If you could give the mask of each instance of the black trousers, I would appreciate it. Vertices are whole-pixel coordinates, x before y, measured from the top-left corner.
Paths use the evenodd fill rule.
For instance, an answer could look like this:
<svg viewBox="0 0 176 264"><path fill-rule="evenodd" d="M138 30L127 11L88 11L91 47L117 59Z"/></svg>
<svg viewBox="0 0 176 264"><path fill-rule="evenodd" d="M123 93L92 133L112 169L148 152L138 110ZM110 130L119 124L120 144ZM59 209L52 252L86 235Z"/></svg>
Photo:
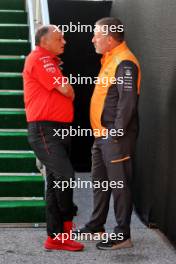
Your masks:
<svg viewBox="0 0 176 264"><path fill-rule="evenodd" d="M131 190L132 180L132 153L133 153L135 140L131 141L133 139L127 138L116 140L111 137L107 139L99 138L95 139L92 149L92 182L97 181L101 182L106 181L110 182L113 181L123 181L123 188L110 188L106 191L101 188L93 188L93 210L90 221L85 225L90 228L95 232L103 229L107 218L111 193L112 193L114 202L114 211L117 224L114 230L114 234L123 233L124 240L130 238L130 225L132 210L132 194Z"/></svg>
<svg viewBox="0 0 176 264"><path fill-rule="evenodd" d="M73 204L73 189L69 188L69 187L63 190L61 188L61 182L66 181L69 183L70 179L74 179L74 172L69 158L70 150L70 136L67 136L62 139L62 138L58 136L54 136L54 129L70 128L69 127L70 124L64 124L55 122L43 121L44 122L38 121L40 122L32 122L28 123L28 140L37 157L46 167L47 192L46 193L46 214L47 232L49 236L54 237L54 233L59 233L63 232L63 222L68 221L73 219L73 215L75 215L75 208ZM60 184L56 185L56 183L60 182Z"/></svg>

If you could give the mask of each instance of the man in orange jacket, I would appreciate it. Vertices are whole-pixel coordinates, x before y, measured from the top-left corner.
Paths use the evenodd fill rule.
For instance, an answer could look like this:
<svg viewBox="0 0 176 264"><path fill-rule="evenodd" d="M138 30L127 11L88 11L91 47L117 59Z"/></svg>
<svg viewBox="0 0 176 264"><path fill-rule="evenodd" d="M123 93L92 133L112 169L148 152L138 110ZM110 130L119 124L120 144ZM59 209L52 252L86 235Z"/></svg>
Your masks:
<svg viewBox="0 0 176 264"><path fill-rule="evenodd" d="M132 161L136 139L138 131L138 113L137 108L140 89L140 82L141 76L140 67L137 59L129 49L124 39L124 31L121 21L115 18L107 17L96 22L94 34L92 41L95 47L96 52L103 55L101 62L101 69L98 77L99 81L95 87L91 101L90 112L90 119L92 128L94 132L95 140L92 149L92 180L101 182L106 181L110 184L107 192L102 188L94 188L93 192L94 206L90 221L78 232L83 233L101 233L105 231L104 226L108 214L110 197L112 192L114 203L114 211L117 224L114 230L115 237L111 238L107 241L102 241L96 244L98 249L117 249L131 247L132 245L130 233L130 225L132 209L132 196L131 192L132 172ZM122 183L117 185L116 188L112 188L111 182ZM105 77L108 81L104 83Z"/></svg>

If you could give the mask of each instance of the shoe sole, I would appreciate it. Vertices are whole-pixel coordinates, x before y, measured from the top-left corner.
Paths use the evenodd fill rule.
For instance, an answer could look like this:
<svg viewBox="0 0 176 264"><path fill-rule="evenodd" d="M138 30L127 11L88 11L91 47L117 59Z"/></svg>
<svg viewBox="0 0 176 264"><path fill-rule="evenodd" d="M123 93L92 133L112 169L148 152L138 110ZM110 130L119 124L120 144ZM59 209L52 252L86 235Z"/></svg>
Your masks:
<svg viewBox="0 0 176 264"><path fill-rule="evenodd" d="M113 246L110 248L105 248L100 246L99 248L99 246L96 248L103 250L114 250L121 249L132 248L133 246L133 244L129 238L128 240L127 240L123 242Z"/></svg>
<svg viewBox="0 0 176 264"><path fill-rule="evenodd" d="M44 245L45 250L50 250L48 251L55 250L60 250L75 251L82 251L84 248L84 246L80 248L81 247L77 248L73 248L69 246L65 245L59 246L60 245L46 244L48 245Z"/></svg>

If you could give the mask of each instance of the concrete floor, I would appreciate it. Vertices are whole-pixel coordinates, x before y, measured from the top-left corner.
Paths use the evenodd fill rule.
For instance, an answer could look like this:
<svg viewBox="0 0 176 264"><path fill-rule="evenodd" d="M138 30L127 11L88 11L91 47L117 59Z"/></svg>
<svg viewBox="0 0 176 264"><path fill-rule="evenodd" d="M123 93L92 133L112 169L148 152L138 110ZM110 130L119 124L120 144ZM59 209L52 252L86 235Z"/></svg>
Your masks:
<svg viewBox="0 0 176 264"><path fill-rule="evenodd" d="M95 246L96 241L84 242L85 246L85 250L81 252L53 251L44 251L42 245L46 235L45 228L0 228L0 264L57 264L66 263L77 264L111 264L116 263L123 264L121 263L132 264L132 263L139 264L176 264L176 251L163 235L157 230L149 229L144 226L137 217L133 213L132 220L132 239L134 244L134 248L112 251L103 251L97 250ZM79 208L79 215L74 220L77 227L81 227L89 218L92 206L92 189L75 189L75 201ZM111 205L107 222L106 229L107 232L112 232L115 221L113 213L112 204ZM84 180L90 180L89 174L77 174L77 177L84 177Z"/></svg>

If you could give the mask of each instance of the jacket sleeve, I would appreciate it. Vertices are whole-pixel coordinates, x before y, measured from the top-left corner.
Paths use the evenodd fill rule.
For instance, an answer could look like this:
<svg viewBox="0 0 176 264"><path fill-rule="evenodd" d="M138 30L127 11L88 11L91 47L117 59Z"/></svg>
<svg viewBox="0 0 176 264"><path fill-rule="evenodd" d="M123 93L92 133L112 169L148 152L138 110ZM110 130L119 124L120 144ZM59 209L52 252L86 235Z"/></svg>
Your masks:
<svg viewBox="0 0 176 264"><path fill-rule="evenodd" d="M138 69L136 65L131 61L126 60L121 62L118 66L115 75L117 81L121 76L123 81L123 82L117 85L118 92L119 96L117 104L115 121L114 122L114 126L116 130L121 129L123 129L124 136L126 134L128 127L129 124L134 114L136 114L137 108L137 100L138 98L137 89Z"/></svg>

